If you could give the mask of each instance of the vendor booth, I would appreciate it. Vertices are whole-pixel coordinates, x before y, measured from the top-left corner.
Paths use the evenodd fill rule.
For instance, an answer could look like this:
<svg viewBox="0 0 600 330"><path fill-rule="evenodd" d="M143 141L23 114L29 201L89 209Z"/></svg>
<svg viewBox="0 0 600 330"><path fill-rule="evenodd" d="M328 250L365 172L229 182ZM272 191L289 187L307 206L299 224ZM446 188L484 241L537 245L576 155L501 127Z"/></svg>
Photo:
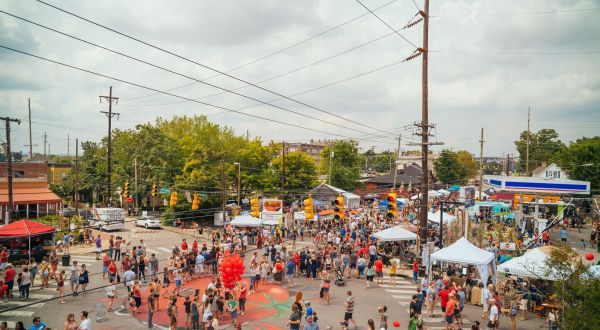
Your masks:
<svg viewBox="0 0 600 330"><path fill-rule="evenodd" d="M442 218L443 224L452 223L456 220L456 216L452 215L449 214L444 212L441 216L439 212L428 212L427 217L428 221L439 225L440 221L440 215Z"/></svg>
<svg viewBox="0 0 600 330"><path fill-rule="evenodd" d="M378 241L387 242L403 241L410 240L416 240L418 235L405 229L400 226L396 226L378 232L372 235L372 237L376 238Z"/></svg>
<svg viewBox="0 0 600 330"><path fill-rule="evenodd" d="M501 264L497 268L499 272L509 275L514 275L522 277L537 278L547 280L556 280L556 275L553 275L546 266L546 263L549 257L548 252L549 252L547 247L541 247L539 248L535 248L528 251L522 256L513 258Z"/></svg>
<svg viewBox="0 0 600 330"><path fill-rule="evenodd" d="M47 247L51 247L53 244L44 244L48 242L52 242L54 238L55 228L51 226L28 220L21 220L0 227L0 244L8 248L9 252L9 261L14 262L25 262L32 257L39 262L46 254Z"/></svg>
<svg viewBox="0 0 600 330"><path fill-rule="evenodd" d="M249 215L243 215L236 217L230 222L228 224L232 226L239 227L258 227L262 226L262 222L261 219L253 217Z"/></svg>
<svg viewBox="0 0 600 330"><path fill-rule="evenodd" d="M454 243L431 254L429 258L430 262L438 261L459 264L476 266L481 279L480 282L483 283L484 287L488 285L488 278L491 269L491 279L494 283L496 279L496 266L494 253L486 251L477 247L463 237ZM472 296L477 296L476 292L474 289Z"/></svg>

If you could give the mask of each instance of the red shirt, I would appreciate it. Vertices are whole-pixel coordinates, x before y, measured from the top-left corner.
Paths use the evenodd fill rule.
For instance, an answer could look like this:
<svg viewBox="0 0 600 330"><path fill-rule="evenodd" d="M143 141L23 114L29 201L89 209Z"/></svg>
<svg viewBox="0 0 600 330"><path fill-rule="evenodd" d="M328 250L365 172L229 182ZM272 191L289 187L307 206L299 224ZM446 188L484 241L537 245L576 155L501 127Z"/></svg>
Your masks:
<svg viewBox="0 0 600 330"><path fill-rule="evenodd" d="M300 263L300 256L297 254L295 254L293 258L293 261L295 265L299 265Z"/></svg>
<svg viewBox="0 0 600 330"><path fill-rule="evenodd" d="M455 304L454 300L449 300L451 301L447 301L446 310L446 316L452 316L454 314Z"/></svg>
<svg viewBox="0 0 600 330"><path fill-rule="evenodd" d="M117 268L115 264L113 263L111 263L108 268L108 270L110 273L115 274L117 272Z"/></svg>
<svg viewBox="0 0 600 330"><path fill-rule="evenodd" d="M418 272L419 268L419 266L417 262L415 260L413 263L413 272Z"/></svg>
<svg viewBox="0 0 600 330"><path fill-rule="evenodd" d="M182 242L181 247L183 251L187 251L188 247L188 246L187 242L183 241L185 242Z"/></svg>
<svg viewBox="0 0 600 330"><path fill-rule="evenodd" d="M13 281L15 277L16 273L16 272L13 268L9 268L5 270L5 282Z"/></svg>
<svg viewBox="0 0 600 330"><path fill-rule="evenodd" d="M198 243L195 241L194 240L192 247L192 248L194 251L198 250Z"/></svg>
<svg viewBox="0 0 600 330"><path fill-rule="evenodd" d="M2 251L1 253L0 251L0 263L7 263L8 261L8 253L6 251Z"/></svg>
<svg viewBox="0 0 600 330"><path fill-rule="evenodd" d="M441 301L441 307L446 307L448 303L449 299L449 291L445 289L442 289L439 294Z"/></svg>
<svg viewBox="0 0 600 330"><path fill-rule="evenodd" d="M108 266L110 265L111 261L110 257L107 255L106 254L103 258L103 266L109 267Z"/></svg>
<svg viewBox="0 0 600 330"><path fill-rule="evenodd" d="M547 231L544 231L542 235L543 240L547 240L545 241L549 240L549 235Z"/></svg>
<svg viewBox="0 0 600 330"><path fill-rule="evenodd" d="M277 273L282 272L283 268L283 267L282 263L279 262L275 264L275 268Z"/></svg>
<svg viewBox="0 0 600 330"><path fill-rule="evenodd" d="M376 260L374 263L374 267L376 272L382 272L383 270L383 262L380 260Z"/></svg>

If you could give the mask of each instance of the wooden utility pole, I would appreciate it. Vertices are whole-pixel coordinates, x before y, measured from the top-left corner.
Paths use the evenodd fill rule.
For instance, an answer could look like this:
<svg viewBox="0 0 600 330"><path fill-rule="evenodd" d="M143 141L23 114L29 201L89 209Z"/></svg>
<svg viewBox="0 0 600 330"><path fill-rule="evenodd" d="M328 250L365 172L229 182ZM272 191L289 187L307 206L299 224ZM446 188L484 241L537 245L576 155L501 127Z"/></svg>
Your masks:
<svg viewBox="0 0 600 330"><path fill-rule="evenodd" d="M422 110L421 133L422 147L421 145L422 161L422 179L420 192L422 197L420 205L419 222L420 231L419 235L421 245L427 244L428 229L427 229L428 197L429 182L428 159L428 141L429 133L428 110L428 39L429 17L429 0L424 0L424 7L421 13L423 20L423 34L422 61Z"/></svg>
<svg viewBox="0 0 600 330"><path fill-rule="evenodd" d="M11 126L10 125L11 122L15 122L20 126L20 119L11 118L7 117L0 117L0 120L5 120L6 148L6 154L8 166L8 200L7 213L5 216L5 224L9 223L13 216L14 210L13 183L12 158L11 146L10 133Z"/></svg>
<svg viewBox="0 0 600 330"><path fill-rule="evenodd" d="M29 144L25 146L28 147L29 147L29 160L31 161L33 157L33 146L37 146L32 143L32 135L31 116L31 109L30 98L28 98L28 111L29 135Z"/></svg>
<svg viewBox="0 0 600 330"><path fill-rule="evenodd" d="M75 143L75 192L74 201L75 207L78 211L79 190L78 171L79 171L78 162L78 138L76 138Z"/></svg>
<svg viewBox="0 0 600 330"><path fill-rule="evenodd" d="M332 167L332 161L334 156L334 152L333 149L330 150L329 164L328 179L328 184L331 185ZM333 147L331 145L330 148L331 148Z"/></svg>
<svg viewBox="0 0 600 330"><path fill-rule="evenodd" d="M109 87L109 96L99 96L101 103L103 99L107 101L109 105L108 112L104 111L100 111L107 116L108 120L108 126L107 149L107 196L109 208L112 204L111 203L112 198L111 189L111 177L112 173L111 154L111 143L112 139L111 135L112 129L112 120L113 116L117 116L120 114L112 112L112 104L114 100L117 104L119 97L112 97L112 86Z"/></svg>
<svg viewBox="0 0 600 330"><path fill-rule="evenodd" d="M484 130L482 127L481 130L480 145L480 149L479 168L479 198L481 201L483 182L483 178L482 180L483 174L483 147L484 141L483 136Z"/></svg>
<svg viewBox="0 0 600 330"><path fill-rule="evenodd" d="M285 184L285 164L286 150L285 141L283 141L282 144L282 162L281 181L281 197L282 203L284 198Z"/></svg>
<svg viewBox="0 0 600 330"><path fill-rule="evenodd" d="M226 191L225 170L225 164L223 160L221 160L221 179L222 199L222 212L223 224L225 227L226 219Z"/></svg>
<svg viewBox="0 0 600 330"><path fill-rule="evenodd" d="M70 136L68 133L67 140L67 157L70 157Z"/></svg>
<svg viewBox="0 0 600 330"><path fill-rule="evenodd" d="M397 177L397 165L398 167L397 161L399 160L400 156L401 137L401 134L399 134L398 141L397 153L396 160L394 163L394 169L393 188L392 188L395 192L396 187Z"/></svg>
<svg viewBox="0 0 600 330"><path fill-rule="evenodd" d="M42 137L44 138L43 142L44 140L43 144L44 142L44 159L47 155L46 151L47 141L47 135L45 131L43 136Z"/></svg>
<svg viewBox="0 0 600 330"><path fill-rule="evenodd" d="M530 135L530 107L528 107L528 111L527 128L526 147L526 176L529 176L529 155Z"/></svg>

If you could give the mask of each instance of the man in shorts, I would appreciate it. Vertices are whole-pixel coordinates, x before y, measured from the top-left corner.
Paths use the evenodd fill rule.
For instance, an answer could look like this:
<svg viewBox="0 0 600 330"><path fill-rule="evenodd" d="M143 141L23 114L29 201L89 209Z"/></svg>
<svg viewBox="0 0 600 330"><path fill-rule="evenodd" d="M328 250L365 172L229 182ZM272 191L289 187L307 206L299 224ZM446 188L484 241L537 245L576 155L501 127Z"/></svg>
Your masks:
<svg viewBox="0 0 600 330"><path fill-rule="evenodd" d="M100 234L98 234L96 240L95 239L96 253L96 260L100 260L101 257L100 257L102 250L102 243Z"/></svg>
<svg viewBox="0 0 600 330"><path fill-rule="evenodd" d="M344 321L346 322L350 321L354 324L355 328L358 328L357 324L353 318L353 313L355 301L351 290L347 291L347 296L348 296L344 304L345 308Z"/></svg>
<svg viewBox="0 0 600 330"><path fill-rule="evenodd" d="M78 294L77 290L79 283L79 276L80 272L77 261L73 261L73 264L70 270L70 279L69 279L73 296L77 296Z"/></svg>
<svg viewBox="0 0 600 330"><path fill-rule="evenodd" d="M8 264L9 256L6 247L3 247L1 252L0 253L0 271L4 271L6 268Z"/></svg>

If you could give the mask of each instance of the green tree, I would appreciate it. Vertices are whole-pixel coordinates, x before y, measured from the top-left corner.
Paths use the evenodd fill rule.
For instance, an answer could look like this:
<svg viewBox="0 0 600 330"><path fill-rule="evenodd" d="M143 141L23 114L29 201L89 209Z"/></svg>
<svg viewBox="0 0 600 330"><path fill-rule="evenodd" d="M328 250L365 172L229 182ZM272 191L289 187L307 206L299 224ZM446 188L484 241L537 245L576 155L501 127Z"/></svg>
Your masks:
<svg viewBox="0 0 600 330"><path fill-rule="evenodd" d="M462 173L462 178L466 181L475 176L478 172L477 164L472 154L465 150L460 150L455 153L458 161L461 167Z"/></svg>
<svg viewBox="0 0 600 330"><path fill-rule="evenodd" d="M328 174L329 172L329 163L331 150L335 153L332 161L331 174L331 184L336 187L346 190L352 190L357 187L360 183L359 181L361 168L361 157L358 151L358 142L351 140L338 140L332 145L324 148L321 154L322 159L321 166L321 173Z"/></svg>
<svg viewBox="0 0 600 330"><path fill-rule="evenodd" d="M555 160L560 166L569 176L569 178L576 180L589 181L592 187L596 189L600 186L600 137L598 136L591 138L581 138L572 143L556 155Z"/></svg>
<svg viewBox="0 0 600 330"><path fill-rule="evenodd" d="M535 133L530 133L529 144L529 172L545 163L549 163L555 155L566 147L565 144L558 139L558 133L553 129L542 129ZM519 153L518 169L520 172L524 172L526 168L527 131L523 131L520 136L519 140L515 141L516 148Z"/></svg>
<svg viewBox="0 0 600 330"><path fill-rule="evenodd" d="M482 167L484 176L485 175L501 175L504 169L502 164L495 162L486 162L488 163L484 163Z"/></svg>
<svg viewBox="0 0 600 330"><path fill-rule="evenodd" d="M436 171L436 175L437 179L445 184L459 184L465 182L464 174L464 170L462 168L457 156L455 152L445 149L440 153L440 157L434 162L434 166Z"/></svg>
<svg viewBox="0 0 600 330"><path fill-rule="evenodd" d="M559 324L560 329L586 330L597 329L598 321L598 316L600 312L600 279L591 274L588 267L580 262L581 256L570 247L566 245L559 245L550 250L549 257L546 262L546 270L544 275L553 275L556 279L553 283L553 289L557 296L557 302L562 313L563 317Z"/></svg>
<svg viewBox="0 0 600 330"><path fill-rule="evenodd" d="M286 153L285 160L285 190L293 192L303 192L311 189L315 187L317 182L317 176L315 163L314 159L305 153L298 151ZM279 178L279 176L282 172L282 157L280 156L272 160L271 169L274 177Z"/></svg>

